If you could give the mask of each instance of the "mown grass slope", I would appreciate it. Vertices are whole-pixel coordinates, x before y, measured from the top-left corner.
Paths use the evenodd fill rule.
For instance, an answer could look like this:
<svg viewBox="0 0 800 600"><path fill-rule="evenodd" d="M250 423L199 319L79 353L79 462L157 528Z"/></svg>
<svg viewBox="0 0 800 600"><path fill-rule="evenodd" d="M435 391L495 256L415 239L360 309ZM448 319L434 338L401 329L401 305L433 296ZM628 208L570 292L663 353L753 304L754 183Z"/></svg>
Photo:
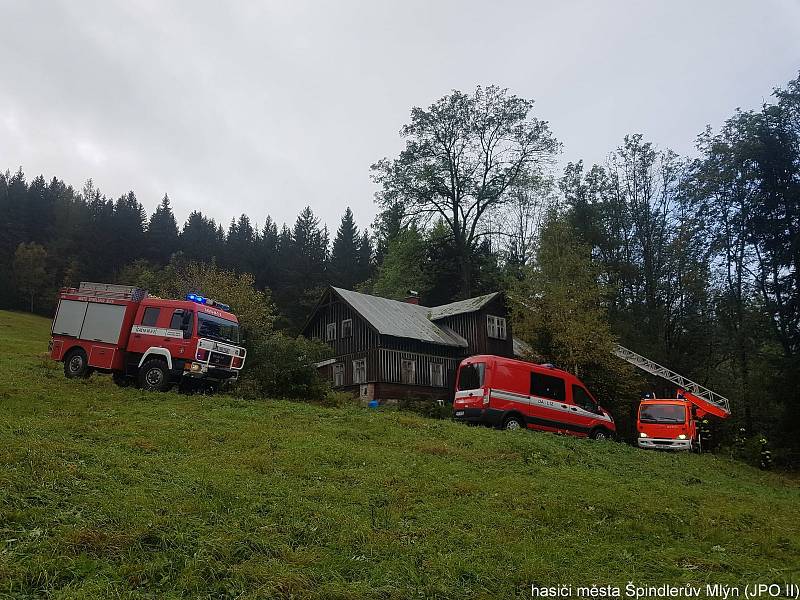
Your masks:
<svg viewBox="0 0 800 600"><path fill-rule="evenodd" d="M0 595L63 598L134 597L403 598L420 597L461 598L530 597L530 583L618 583L798 581L800 565L800 491L796 480L754 469L719 456L674 455L640 451L622 444L594 442L527 432L505 433L431 420L399 412L356 408L334 409L282 401L245 401L229 397L192 397L117 389L105 375L78 382L64 380L60 366L46 359L49 322L36 317L0 311Z"/></svg>

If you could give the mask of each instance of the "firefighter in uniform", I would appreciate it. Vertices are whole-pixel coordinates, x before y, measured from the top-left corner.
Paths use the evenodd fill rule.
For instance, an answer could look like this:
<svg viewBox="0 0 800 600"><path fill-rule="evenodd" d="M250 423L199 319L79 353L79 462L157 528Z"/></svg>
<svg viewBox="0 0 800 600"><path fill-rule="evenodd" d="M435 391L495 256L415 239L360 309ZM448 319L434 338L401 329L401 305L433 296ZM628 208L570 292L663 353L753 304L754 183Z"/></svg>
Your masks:
<svg viewBox="0 0 800 600"><path fill-rule="evenodd" d="M770 470L772 467L772 460L771 453L768 447L768 443L766 438L762 437L759 441L760 445L760 461L759 465L761 470Z"/></svg>
<svg viewBox="0 0 800 600"><path fill-rule="evenodd" d="M734 448L736 453L739 457L743 456L747 439L745 433L745 428L741 427L734 439Z"/></svg>
<svg viewBox="0 0 800 600"><path fill-rule="evenodd" d="M711 429L709 420L706 418L704 418L698 422L698 436L703 450L707 450L710 448L711 436Z"/></svg>

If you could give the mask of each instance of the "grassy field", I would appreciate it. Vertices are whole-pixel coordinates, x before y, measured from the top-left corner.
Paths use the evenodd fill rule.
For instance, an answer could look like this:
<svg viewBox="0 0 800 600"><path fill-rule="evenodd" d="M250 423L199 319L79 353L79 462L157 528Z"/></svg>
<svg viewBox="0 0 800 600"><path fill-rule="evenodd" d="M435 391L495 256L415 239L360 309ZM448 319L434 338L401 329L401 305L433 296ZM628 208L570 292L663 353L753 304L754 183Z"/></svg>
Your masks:
<svg viewBox="0 0 800 600"><path fill-rule="evenodd" d="M332 409L282 401L245 401L230 397L192 397L117 389L105 375L78 382L65 380L60 366L45 358L50 322L36 317L0 311L0 596L70 598L136 597L343 598L530 598L530 583L609 584L683 582L747 583L800 580L800 487L795 479L764 473L722 457L642 452L628 446L525 432L508 433L468 427L394 411L354 408Z"/></svg>

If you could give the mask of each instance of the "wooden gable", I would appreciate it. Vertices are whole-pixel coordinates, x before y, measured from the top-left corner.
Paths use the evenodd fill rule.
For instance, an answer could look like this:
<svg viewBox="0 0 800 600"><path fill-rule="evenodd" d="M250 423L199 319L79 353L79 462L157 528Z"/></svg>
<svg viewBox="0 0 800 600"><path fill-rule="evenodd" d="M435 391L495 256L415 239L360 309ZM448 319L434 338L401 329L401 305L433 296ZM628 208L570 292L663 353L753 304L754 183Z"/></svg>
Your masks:
<svg viewBox="0 0 800 600"><path fill-rule="evenodd" d="M449 316L439 320L436 322L448 326L466 339L469 345L468 355L483 354L490 354L513 358L513 333L506 300L504 294L499 294L478 310ZM505 339L500 339L489 336L488 320L490 316L505 319Z"/></svg>
<svg viewBox="0 0 800 600"><path fill-rule="evenodd" d="M323 295L303 329L302 334L306 337L320 340L329 344L337 357L365 351L379 346L379 336L372 326L367 322L332 290L328 289ZM333 335L331 340L331 330Z"/></svg>

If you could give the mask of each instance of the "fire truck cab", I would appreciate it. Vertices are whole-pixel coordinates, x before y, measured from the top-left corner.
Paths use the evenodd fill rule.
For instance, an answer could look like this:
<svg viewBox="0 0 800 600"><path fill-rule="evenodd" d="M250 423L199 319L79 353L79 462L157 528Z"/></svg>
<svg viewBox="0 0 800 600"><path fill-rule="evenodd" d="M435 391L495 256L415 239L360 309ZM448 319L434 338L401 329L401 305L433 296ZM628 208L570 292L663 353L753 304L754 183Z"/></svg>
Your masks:
<svg viewBox="0 0 800 600"><path fill-rule="evenodd" d="M455 421L489 425L506 429L531 429L605 440L615 434L616 428L612 416L598 404L582 382L572 374L548 365L538 365L522 361L489 355L478 355L466 359L459 365L453 411Z"/></svg>
<svg viewBox="0 0 800 600"><path fill-rule="evenodd" d="M730 414L726 408L703 399L685 390L679 390L675 399L643 399L639 406L637 418L637 444L639 448L670 450L693 450L699 452L703 450L703 438L699 424L708 415L726 419Z"/></svg>
<svg viewBox="0 0 800 600"><path fill-rule="evenodd" d="M52 359L63 362L65 376L69 378L86 378L94 371L112 374L114 381L120 385L136 384L145 390L165 391L177 383L194 383L213 389L235 381L245 361L246 350L239 345L239 322L228 306L196 294L189 294L185 300L169 300L148 296L146 291L135 287L82 282L79 288L62 288L51 331L50 354Z"/></svg>

